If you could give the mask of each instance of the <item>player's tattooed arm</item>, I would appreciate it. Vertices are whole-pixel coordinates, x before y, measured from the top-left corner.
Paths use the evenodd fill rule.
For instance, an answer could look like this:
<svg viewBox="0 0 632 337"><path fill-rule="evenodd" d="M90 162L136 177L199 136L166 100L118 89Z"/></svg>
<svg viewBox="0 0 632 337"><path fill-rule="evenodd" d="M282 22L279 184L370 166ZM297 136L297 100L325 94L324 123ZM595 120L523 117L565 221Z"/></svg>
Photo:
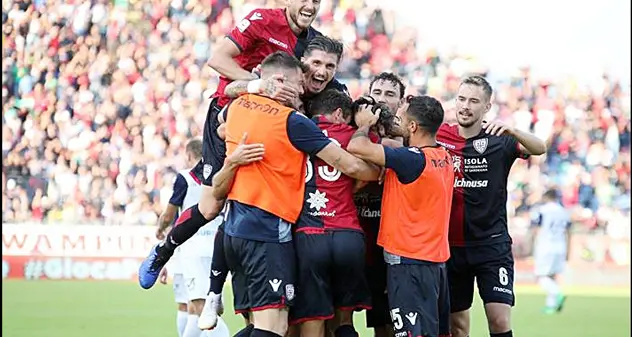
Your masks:
<svg viewBox="0 0 632 337"><path fill-rule="evenodd" d="M234 81L225 88L225 95L229 97L234 98L247 93L265 96L281 103L291 102L298 98L300 90L284 83L285 81L284 76L280 74L276 74L266 78L249 81Z"/></svg>
<svg viewBox="0 0 632 337"><path fill-rule="evenodd" d="M369 131L369 125L365 125L358 128L358 129L352 137L347 147L347 151L359 158L382 167L385 165L385 158L383 145L372 143L368 137Z"/></svg>
<svg viewBox="0 0 632 337"><path fill-rule="evenodd" d="M227 85L224 91L224 92L226 96L231 98L235 98L241 95L249 93L248 92L248 87L251 82L252 81L241 80L237 80L239 81L234 81Z"/></svg>
<svg viewBox="0 0 632 337"><path fill-rule="evenodd" d="M376 166L366 162L351 154L332 142L315 155L316 156L344 174L355 179L365 181L376 181L379 176L380 169Z"/></svg>
<svg viewBox="0 0 632 337"><path fill-rule="evenodd" d="M264 148L263 144L246 144L247 135L245 132L237 147L226 159L224 165L220 171L216 173L212 180L213 188L213 196L218 200L225 199L231 188L233 183L235 174L240 166L247 165L263 159L264 152Z"/></svg>

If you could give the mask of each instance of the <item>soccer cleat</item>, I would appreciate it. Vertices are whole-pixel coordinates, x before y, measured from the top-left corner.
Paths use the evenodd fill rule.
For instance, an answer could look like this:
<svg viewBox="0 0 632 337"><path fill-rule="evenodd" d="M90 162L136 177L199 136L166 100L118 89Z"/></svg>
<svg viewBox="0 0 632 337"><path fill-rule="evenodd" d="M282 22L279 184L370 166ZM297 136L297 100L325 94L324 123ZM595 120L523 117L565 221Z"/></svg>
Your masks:
<svg viewBox="0 0 632 337"><path fill-rule="evenodd" d="M563 309L566 298L566 296L559 294L557 298L556 308L555 306L556 312L561 312Z"/></svg>
<svg viewBox="0 0 632 337"><path fill-rule="evenodd" d="M543 309L543 313L548 315L552 315L557 313L557 311L555 307L546 307Z"/></svg>
<svg viewBox="0 0 632 337"><path fill-rule="evenodd" d="M207 297L202 311L198 320L198 328L202 330L211 330L215 328L217 324L218 320L218 316L223 313L223 305L222 301L221 294L217 294L210 292Z"/></svg>
<svg viewBox="0 0 632 337"><path fill-rule="evenodd" d="M158 279L161 270L168 261L169 260L169 256L166 257L159 254L157 249L159 245L155 245L152 249L149 255L141 264L139 268L138 277L140 286L144 289L150 289L155 284Z"/></svg>

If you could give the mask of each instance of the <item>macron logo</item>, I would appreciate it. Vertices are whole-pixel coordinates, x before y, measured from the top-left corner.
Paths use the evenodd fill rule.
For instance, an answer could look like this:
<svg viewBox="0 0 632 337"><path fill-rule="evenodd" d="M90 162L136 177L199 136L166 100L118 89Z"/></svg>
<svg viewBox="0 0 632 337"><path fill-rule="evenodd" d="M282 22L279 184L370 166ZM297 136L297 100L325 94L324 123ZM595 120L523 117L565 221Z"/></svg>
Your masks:
<svg viewBox="0 0 632 337"><path fill-rule="evenodd" d="M279 289L282 282L283 281L276 279L272 279L274 280L269 280L269 284L270 284L274 292L277 292Z"/></svg>
<svg viewBox="0 0 632 337"><path fill-rule="evenodd" d="M414 326L415 325L418 314L417 312L413 313L411 312L406 315L405 316L411 324L412 325Z"/></svg>
<svg viewBox="0 0 632 337"><path fill-rule="evenodd" d="M271 37L268 40L269 42L285 49L288 49L288 45Z"/></svg>

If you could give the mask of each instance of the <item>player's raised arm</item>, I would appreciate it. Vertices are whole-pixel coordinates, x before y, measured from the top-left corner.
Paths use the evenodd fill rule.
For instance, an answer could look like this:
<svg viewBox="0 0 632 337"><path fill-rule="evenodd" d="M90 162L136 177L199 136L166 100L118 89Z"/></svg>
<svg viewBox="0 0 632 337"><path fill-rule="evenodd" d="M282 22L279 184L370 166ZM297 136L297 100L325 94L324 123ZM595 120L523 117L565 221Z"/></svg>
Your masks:
<svg viewBox="0 0 632 337"><path fill-rule="evenodd" d="M355 122L358 127L358 129L347 146L347 150L352 154L362 159L383 167L385 166L385 160L384 149L383 145L372 143L369 137L370 128L375 125L379 117L379 113L375 114L371 111L372 106L368 105L363 105L355 115Z"/></svg>
<svg viewBox="0 0 632 337"><path fill-rule="evenodd" d="M246 80L257 79L258 76L242 68L234 59L245 50L249 50L260 40L260 36L264 30L265 21L259 12L261 10L254 10L238 23L225 38L220 40L214 49L211 57L208 61L208 65L221 75L232 80Z"/></svg>
<svg viewBox="0 0 632 337"><path fill-rule="evenodd" d="M519 151L524 154L531 155L543 155L546 151L546 143L541 139L531 133L520 130L507 125L501 121L495 120L490 122L483 122L482 127L486 133L499 136L506 135L513 137L518 143Z"/></svg>
<svg viewBox="0 0 632 337"><path fill-rule="evenodd" d="M246 165L263 159L264 152L264 148L263 144L246 144L247 134L244 134L238 146L233 153L226 158L225 163L221 170L213 177L213 187L214 185L213 196L217 199L224 199L230 190L236 173L239 166Z"/></svg>

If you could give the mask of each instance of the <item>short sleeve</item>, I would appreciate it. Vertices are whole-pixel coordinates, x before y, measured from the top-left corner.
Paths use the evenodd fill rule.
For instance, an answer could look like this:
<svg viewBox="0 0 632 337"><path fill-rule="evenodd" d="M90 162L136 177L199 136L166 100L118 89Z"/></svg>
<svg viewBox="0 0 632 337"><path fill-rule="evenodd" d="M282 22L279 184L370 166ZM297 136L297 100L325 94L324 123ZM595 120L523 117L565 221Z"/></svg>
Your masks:
<svg viewBox="0 0 632 337"><path fill-rule="evenodd" d="M396 173L399 181L403 184L409 184L416 180L424 171L426 164L426 159L424 153L416 147L405 147L395 148L383 147L385 156L385 167L391 169Z"/></svg>
<svg viewBox="0 0 632 337"><path fill-rule="evenodd" d="M180 207L183 205L183 202L187 192L188 185L185 179L179 172L174 182L172 195L169 201L170 204Z"/></svg>
<svg viewBox="0 0 632 337"><path fill-rule="evenodd" d="M237 24L226 37L233 41L242 52L251 48L255 45L262 35L265 25L264 11L257 9L252 11L241 20Z"/></svg>
<svg viewBox="0 0 632 337"><path fill-rule="evenodd" d="M290 141L295 148L310 155L315 155L328 145L331 141L318 127L312 120L297 112L292 112L288 118L287 123L287 130Z"/></svg>
<svg viewBox="0 0 632 337"><path fill-rule="evenodd" d="M521 150L519 142L513 137L509 136L501 136L504 138L503 141L504 146L506 151L511 157L512 161L516 159L528 159L529 155Z"/></svg>

